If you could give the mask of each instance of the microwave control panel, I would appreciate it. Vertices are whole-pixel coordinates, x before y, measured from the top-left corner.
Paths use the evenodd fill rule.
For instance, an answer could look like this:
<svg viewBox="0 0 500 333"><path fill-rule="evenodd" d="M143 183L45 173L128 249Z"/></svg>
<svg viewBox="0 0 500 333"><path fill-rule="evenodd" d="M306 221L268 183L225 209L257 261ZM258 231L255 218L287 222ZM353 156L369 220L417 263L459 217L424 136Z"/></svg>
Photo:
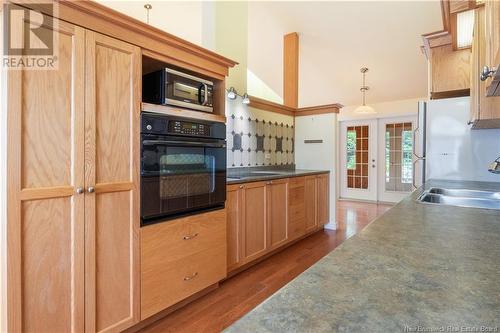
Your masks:
<svg viewBox="0 0 500 333"><path fill-rule="evenodd" d="M178 134L196 136L210 136L210 126L203 124L176 120L169 122L169 133L173 133Z"/></svg>

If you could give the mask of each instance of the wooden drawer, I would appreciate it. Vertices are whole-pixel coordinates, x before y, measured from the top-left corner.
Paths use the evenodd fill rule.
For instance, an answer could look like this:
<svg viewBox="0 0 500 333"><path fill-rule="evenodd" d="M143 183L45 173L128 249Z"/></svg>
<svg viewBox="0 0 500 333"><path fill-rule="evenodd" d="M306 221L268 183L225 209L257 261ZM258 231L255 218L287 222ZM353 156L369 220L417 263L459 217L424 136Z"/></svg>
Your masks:
<svg viewBox="0 0 500 333"><path fill-rule="evenodd" d="M305 183L305 177L293 177L289 179L289 188L303 187Z"/></svg>
<svg viewBox="0 0 500 333"><path fill-rule="evenodd" d="M305 220L304 218L291 222L293 221L289 222L288 229L289 227L288 233L289 231L289 240L292 240L297 238L305 234Z"/></svg>
<svg viewBox="0 0 500 333"><path fill-rule="evenodd" d="M205 251L188 256L166 264L154 264L151 259L145 258L141 265L146 266L143 270L142 279L141 312L141 319L145 319L156 313L177 303L203 289L218 282L226 276L226 249L225 244L221 244ZM169 253L158 253L154 260L156 261L162 257L167 257Z"/></svg>
<svg viewBox="0 0 500 333"><path fill-rule="evenodd" d="M141 253L144 258L148 258L157 255L159 251L165 254L161 259L163 264L174 261L179 259L210 248L214 246L226 243L226 218L225 209L211 212L182 218L169 222L159 223L141 228Z"/></svg>
<svg viewBox="0 0 500 333"><path fill-rule="evenodd" d="M226 210L218 210L213 212L206 213L148 226L141 229L141 320L146 318L223 279L226 275ZM198 273L192 280L184 281L184 277L187 277L194 273Z"/></svg>
<svg viewBox="0 0 500 333"><path fill-rule="evenodd" d="M305 203L303 202L297 204L289 206L289 218L290 222L291 222L303 219L305 218Z"/></svg>

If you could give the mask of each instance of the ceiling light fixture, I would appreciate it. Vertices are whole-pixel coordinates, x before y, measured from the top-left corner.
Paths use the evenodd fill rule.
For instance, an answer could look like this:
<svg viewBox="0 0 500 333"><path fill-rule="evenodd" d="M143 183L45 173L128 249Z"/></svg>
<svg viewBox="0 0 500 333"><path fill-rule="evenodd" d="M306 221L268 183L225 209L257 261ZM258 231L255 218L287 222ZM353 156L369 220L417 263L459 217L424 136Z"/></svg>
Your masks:
<svg viewBox="0 0 500 333"><path fill-rule="evenodd" d="M250 100L249 97L247 93L246 93L241 97L243 98L242 101L243 104L250 104Z"/></svg>
<svg viewBox="0 0 500 333"><path fill-rule="evenodd" d="M236 91L234 87L230 87L227 94L227 97L232 100L235 100L237 97L238 96Z"/></svg>
<svg viewBox="0 0 500 333"><path fill-rule="evenodd" d="M365 77L366 71L367 73L369 69L365 67L364 67L360 70L362 74L362 82L363 82L361 87L360 90L362 93L362 105L361 105L355 109L356 114L357 113L366 114L372 114L377 112L371 107L367 105L366 106L365 98L365 94L368 89L369 91L369 87L365 85Z"/></svg>

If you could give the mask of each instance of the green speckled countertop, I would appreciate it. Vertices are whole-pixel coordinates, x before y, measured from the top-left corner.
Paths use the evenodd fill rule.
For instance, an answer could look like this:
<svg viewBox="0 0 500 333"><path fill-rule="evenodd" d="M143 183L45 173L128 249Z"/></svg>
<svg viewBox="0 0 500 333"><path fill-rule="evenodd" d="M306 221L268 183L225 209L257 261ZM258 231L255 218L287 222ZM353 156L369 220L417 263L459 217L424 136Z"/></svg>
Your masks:
<svg viewBox="0 0 500 333"><path fill-rule="evenodd" d="M359 233L346 241L226 330L232 332L414 332L420 331L465 332L500 331L500 211L416 203L415 199L424 190L421 188L373 222ZM439 186L450 188L482 189L500 191L500 183L461 182L451 181L430 181L424 187Z"/></svg>

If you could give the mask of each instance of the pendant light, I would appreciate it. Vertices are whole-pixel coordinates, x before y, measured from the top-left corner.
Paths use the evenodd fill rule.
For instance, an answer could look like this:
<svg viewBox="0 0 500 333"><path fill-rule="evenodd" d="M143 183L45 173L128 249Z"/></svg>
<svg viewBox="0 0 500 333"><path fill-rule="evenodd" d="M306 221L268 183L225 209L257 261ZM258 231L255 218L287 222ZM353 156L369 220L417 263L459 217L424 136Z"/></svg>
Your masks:
<svg viewBox="0 0 500 333"><path fill-rule="evenodd" d="M368 89L369 91L369 87L365 85L365 76L369 69L365 67L364 67L360 70L362 74L362 82L363 82L361 87L360 90L362 93L362 105L361 105L355 109L356 114L357 113L366 114L372 114L377 112L371 107L367 105L366 106L365 98L365 94Z"/></svg>

